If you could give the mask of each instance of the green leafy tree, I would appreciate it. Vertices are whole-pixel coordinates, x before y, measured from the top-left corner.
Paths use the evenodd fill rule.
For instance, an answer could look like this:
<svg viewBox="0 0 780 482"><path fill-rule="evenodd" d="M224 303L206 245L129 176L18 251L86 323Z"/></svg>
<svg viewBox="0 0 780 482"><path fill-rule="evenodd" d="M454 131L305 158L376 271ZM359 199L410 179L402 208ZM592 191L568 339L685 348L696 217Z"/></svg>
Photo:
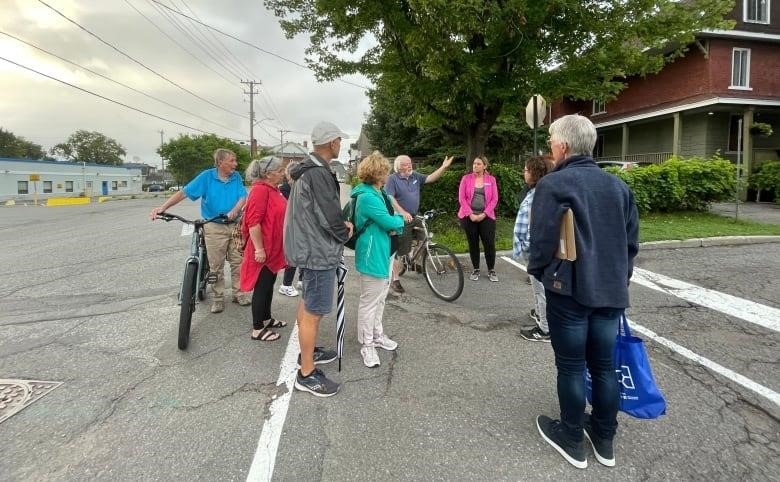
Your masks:
<svg viewBox="0 0 780 482"><path fill-rule="evenodd" d="M163 144L157 151L166 162L166 167L180 184L185 184L205 169L214 167L213 153L216 149L221 148L229 149L236 153L238 164L238 172L242 174L250 161L250 153L240 145L234 141L211 134L202 135L182 135Z"/></svg>
<svg viewBox="0 0 780 482"><path fill-rule="evenodd" d="M410 126L442 128L459 134L464 141L468 159L482 151L499 116L507 105L524 106L532 94L539 93L552 100L567 96L577 99L611 99L624 87L624 78L658 71L666 62L681 54L693 40L695 33L704 29L730 28L734 23L723 18L734 6L734 0L601 0L559 0L530 2L526 0L424 0L376 1L346 0L265 0L265 4L281 19L280 23L288 37L307 33L311 36L306 58L320 79L330 80L346 74L361 73L370 78L378 89L384 89L400 105L409 108Z"/></svg>
<svg viewBox="0 0 780 482"><path fill-rule="evenodd" d="M28 141L22 137L14 135L12 132L0 128L0 157L17 158L21 158L35 160L39 160L47 158L43 149L40 145Z"/></svg>
<svg viewBox="0 0 780 482"><path fill-rule="evenodd" d="M115 140L100 133L95 131L78 130L69 136L65 142L56 145L49 151L53 155L61 157L67 160L90 162L99 164L120 165L124 163L122 157L126 154L124 147Z"/></svg>

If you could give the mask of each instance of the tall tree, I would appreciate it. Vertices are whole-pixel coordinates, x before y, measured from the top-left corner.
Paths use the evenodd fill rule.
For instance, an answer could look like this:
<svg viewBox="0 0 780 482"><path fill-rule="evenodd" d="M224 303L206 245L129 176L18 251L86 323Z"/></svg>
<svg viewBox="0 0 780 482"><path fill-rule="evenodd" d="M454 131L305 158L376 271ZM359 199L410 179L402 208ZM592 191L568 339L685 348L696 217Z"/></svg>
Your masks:
<svg viewBox="0 0 780 482"><path fill-rule="evenodd" d="M67 160L75 160L103 164L119 165L123 164L123 159L119 156L124 156L126 153L124 147L115 140L95 131L78 130L69 136L65 142L55 145L50 151L51 154L61 157Z"/></svg>
<svg viewBox="0 0 780 482"><path fill-rule="evenodd" d="M185 184L193 178L203 170L214 166L213 154L216 149L221 148L229 149L236 153L238 164L238 171L241 175L250 162L250 152L234 141L211 134L204 135L182 135L163 144L157 151L163 159L167 160L166 167L180 184Z"/></svg>
<svg viewBox="0 0 780 482"><path fill-rule="evenodd" d="M622 79L630 75L642 75L658 71L669 60L682 53L698 31L710 28L729 28L734 23L722 19L734 6L734 0L556 0L531 2L527 0L400 0L396 1L328 0L266 0L264 4L275 12L288 38L305 32L311 36L306 58L320 79L332 79L345 74L361 73L369 77L378 88L386 88L400 104L411 107L409 114L417 127L438 127L456 133L466 140L468 157L481 152L496 121L506 105L524 106L532 94L539 93L553 100L567 95L576 99L613 98L624 86Z"/></svg>
<svg viewBox="0 0 780 482"><path fill-rule="evenodd" d="M32 142L28 141L22 137L14 135L11 131L7 131L0 127L0 157L18 158L22 158L34 160L41 160L46 158L43 148L39 145Z"/></svg>

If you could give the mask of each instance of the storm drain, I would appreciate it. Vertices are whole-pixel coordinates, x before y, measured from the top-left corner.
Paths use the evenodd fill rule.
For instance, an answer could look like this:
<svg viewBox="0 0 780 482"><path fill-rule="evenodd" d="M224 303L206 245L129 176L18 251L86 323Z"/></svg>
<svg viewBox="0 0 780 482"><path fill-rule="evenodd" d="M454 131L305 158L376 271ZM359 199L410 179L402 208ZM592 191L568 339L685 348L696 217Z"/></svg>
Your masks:
<svg viewBox="0 0 780 482"><path fill-rule="evenodd" d="M62 382L43 381L33 380L0 379L0 423L1 423L58 387Z"/></svg>

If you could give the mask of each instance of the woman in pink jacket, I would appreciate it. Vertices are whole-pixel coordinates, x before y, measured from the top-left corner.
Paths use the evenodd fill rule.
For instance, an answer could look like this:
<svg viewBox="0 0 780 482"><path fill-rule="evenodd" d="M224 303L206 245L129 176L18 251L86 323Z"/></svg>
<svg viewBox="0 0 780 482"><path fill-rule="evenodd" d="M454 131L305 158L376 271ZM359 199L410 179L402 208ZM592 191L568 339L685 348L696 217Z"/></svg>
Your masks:
<svg viewBox="0 0 780 482"><path fill-rule="evenodd" d="M486 171L488 164L486 156L478 156L473 160L472 172L464 175L461 180L459 190L459 205L458 217L466 233L473 270L470 279L474 281L478 281L480 274L480 257L479 244L480 238L484 248L489 280L495 283L499 280L494 269L496 253L495 244L495 231L496 227L495 214L495 209L498 203L498 190L495 178Z"/></svg>

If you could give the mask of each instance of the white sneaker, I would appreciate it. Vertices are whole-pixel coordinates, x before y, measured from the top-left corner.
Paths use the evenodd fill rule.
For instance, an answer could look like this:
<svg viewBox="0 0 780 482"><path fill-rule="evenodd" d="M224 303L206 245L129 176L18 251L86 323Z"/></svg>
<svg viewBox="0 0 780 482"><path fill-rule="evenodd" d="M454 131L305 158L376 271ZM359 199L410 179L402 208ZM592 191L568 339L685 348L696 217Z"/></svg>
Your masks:
<svg viewBox="0 0 780 482"><path fill-rule="evenodd" d="M279 293L289 297L294 297L299 296L299 292L295 287L291 286L281 285L279 289Z"/></svg>
<svg viewBox="0 0 780 482"><path fill-rule="evenodd" d="M371 346L363 346L360 351L364 362L365 366L371 368L380 366L380 360L375 347Z"/></svg>
<svg viewBox="0 0 780 482"><path fill-rule="evenodd" d="M381 339L374 340L375 346L390 351L394 351L398 347L398 343L394 341L385 335L383 335Z"/></svg>

